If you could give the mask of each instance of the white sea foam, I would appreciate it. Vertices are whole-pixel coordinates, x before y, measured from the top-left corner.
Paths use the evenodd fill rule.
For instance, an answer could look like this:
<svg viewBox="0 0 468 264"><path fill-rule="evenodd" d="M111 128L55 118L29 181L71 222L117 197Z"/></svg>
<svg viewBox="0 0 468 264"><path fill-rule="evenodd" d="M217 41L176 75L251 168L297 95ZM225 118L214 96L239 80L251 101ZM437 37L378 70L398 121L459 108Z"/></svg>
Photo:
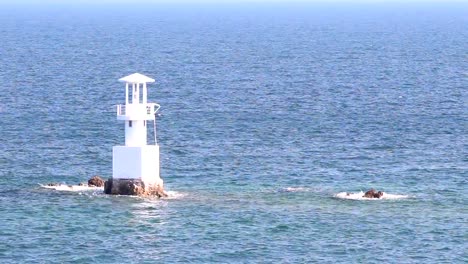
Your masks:
<svg viewBox="0 0 468 264"><path fill-rule="evenodd" d="M104 187L93 187L85 185L68 185L64 184L54 185L45 185L39 184L42 188L51 189L53 189L59 191L69 191L73 192L92 191L99 191L99 190L103 191L104 189Z"/></svg>
<svg viewBox="0 0 468 264"><path fill-rule="evenodd" d="M304 192L309 191L309 188L301 187L289 187L281 189L281 191L288 192Z"/></svg>
<svg viewBox="0 0 468 264"><path fill-rule="evenodd" d="M163 199L181 199L183 198L188 194L184 193L183 193L175 191L166 191L166 192L168 196Z"/></svg>
<svg viewBox="0 0 468 264"><path fill-rule="evenodd" d="M104 187L93 187L85 185L68 185L64 184L52 185L47 185L39 184L42 188L51 189L59 191L77 192L90 191L104 191ZM166 191L166 192L168 196L163 198L164 199L181 199L183 198L188 194L175 191Z"/></svg>
<svg viewBox="0 0 468 264"><path fill-rule="evenodd" d="M342 199L359 200L390 200L405 199L410 197L406 195L391 194L383 192L383 193L382 197L378 198L369 198L363 197L365 193L361 191L356 193L341 192L335 195L335 197Z"/></svg>

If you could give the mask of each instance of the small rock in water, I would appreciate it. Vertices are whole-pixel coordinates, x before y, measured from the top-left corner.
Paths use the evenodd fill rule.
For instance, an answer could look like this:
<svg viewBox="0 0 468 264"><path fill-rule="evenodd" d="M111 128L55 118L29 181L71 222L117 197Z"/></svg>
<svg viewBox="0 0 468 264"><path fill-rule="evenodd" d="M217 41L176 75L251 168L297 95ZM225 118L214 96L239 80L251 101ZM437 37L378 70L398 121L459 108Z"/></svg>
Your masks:
<svg viewBox="0 0 468 264"><path fill-rule="evenodd" d="M105 183L104 189L104 193L108 194L117 195L125 195L148 196L156 196L160 198L168 196L164 189L162 185L146 185L143 181L136 179L115 179L109 178Z"/></svg>
<svg viewBox="0 0 468 264"><path fill-rule="evenodd" d="M92 178L88 180L88 186L93 187L103 187L104 185L104 180L98 176L93 176Z"/></svg>
<svg viewBox="0 0 468 264"><path fill-rule="evenodd" d="M363 197L366 198L379 198L383 196L383 192L382 191L378 191L378 192L374 189L373 188L371 189L365 193Z"/></svg>
<svg viewBox="0 0 468 264"><path fill-rule="evenodd" d="M383 196L383 192L382 191L378 191L375 195L374 193L374 198L379 198Z"/></svg>

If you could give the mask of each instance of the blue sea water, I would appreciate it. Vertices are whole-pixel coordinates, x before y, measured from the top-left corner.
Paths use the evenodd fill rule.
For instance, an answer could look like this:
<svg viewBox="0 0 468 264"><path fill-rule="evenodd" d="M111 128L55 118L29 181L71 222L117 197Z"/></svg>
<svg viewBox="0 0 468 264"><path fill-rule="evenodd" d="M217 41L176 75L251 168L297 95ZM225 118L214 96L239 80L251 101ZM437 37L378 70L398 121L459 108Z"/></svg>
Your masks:
<svg viewBox="0 0 468 264"><path fill-rule="evenodd" d="M468 171L468 93L468 5L462 2L450 4L424 2L413 4L283 4L167 5L163 4L77 5L0 5L0 263L158 263L312 263L466 263L468 259ZM149 100L161 104L162 115L158 121L158 140L161 147L161 173L172 198L162 200L142 198L106 196L99 192L63 192L43 189L38 186L49 182L79 183L96 174L110 178L112 169L112 146L124 143L124 127L115 117L115 105L124 102L124 87L116 79L138 71L156 79L149 87ZM356 192L373 188L393 194L408 195L408 199L363 201L337 199L338 192Z"/></svg>

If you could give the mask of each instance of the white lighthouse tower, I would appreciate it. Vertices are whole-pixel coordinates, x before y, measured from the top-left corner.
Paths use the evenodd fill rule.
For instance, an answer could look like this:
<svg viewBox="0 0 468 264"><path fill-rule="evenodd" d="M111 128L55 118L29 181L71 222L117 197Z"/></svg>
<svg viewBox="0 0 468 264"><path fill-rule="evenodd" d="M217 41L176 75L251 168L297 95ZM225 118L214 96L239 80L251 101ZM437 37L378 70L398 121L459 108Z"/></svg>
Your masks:
<svg viewBox="0 0 468 264"><path fill-rule="evenodd" d="M160 107L157 103L147 103L147 83L152 83L156 80L138 73L135 73L118 80L125 83L125 105L117 105L117 119L124 121L125 127L125 146L113 146L113 170L112 179L106 182L105 192L111 194L129 194L133 195L148 194L156 194L160 196L164 193L163 186L163 182L160 176L159 148L156 137L156 114ZM154 144L147 145L147 125L154 125Z"/></svg>

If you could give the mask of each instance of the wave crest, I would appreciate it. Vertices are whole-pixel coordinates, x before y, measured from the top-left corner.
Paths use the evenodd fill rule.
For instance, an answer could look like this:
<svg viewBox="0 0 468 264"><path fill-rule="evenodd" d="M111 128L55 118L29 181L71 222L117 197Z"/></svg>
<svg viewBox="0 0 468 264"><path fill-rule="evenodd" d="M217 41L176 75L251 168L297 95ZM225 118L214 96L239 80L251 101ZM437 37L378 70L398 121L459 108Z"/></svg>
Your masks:
<svg viewBox="0 0 468 264"><path fill-rule="evenodd" d="M342 199L359 200L392 200L405 199L410 197L407 195L391 194L384 192L383 193L382 197L378 198L369 198L363 197L365 193L361 191L356 193L341 192L336 194L335 197L338 198Z"/></svg>
<svg viewBox="0 0 468 264"><path fill-rule="evenodd" d="M175 191L166 191L166 192L168 196L163 198L164 199L170 199L168 200L175 199L181 199L187 196L187 194L185 193L183 193Z"/></svg>
<svg viewBox="0 0 468 264"><path fill-rule="evenodd" d="M95 191L104 190L104 187L98 187L83 185L68 185L64 184L50 185L45 185L39 184L42 188L51 189L59 191L81 192L84 191Z"/></svg>

